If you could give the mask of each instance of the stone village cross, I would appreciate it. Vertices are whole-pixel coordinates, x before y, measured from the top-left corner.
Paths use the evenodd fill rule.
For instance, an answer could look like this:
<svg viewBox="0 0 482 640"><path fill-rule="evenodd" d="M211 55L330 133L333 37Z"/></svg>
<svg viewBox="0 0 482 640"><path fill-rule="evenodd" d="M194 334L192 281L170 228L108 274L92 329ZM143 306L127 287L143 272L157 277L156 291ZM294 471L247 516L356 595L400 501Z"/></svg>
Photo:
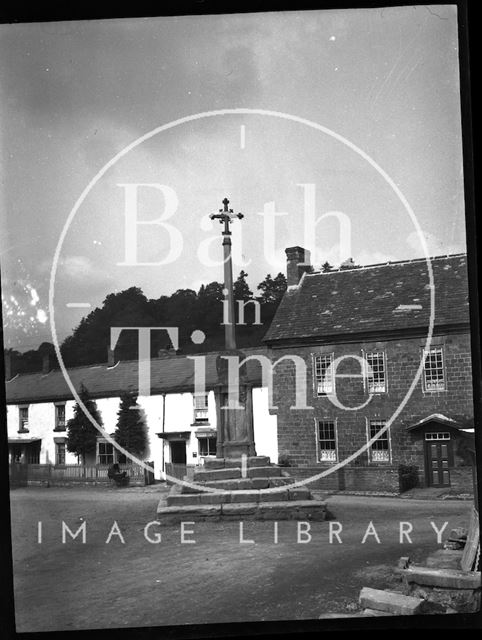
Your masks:
<svg viewBox="0 0 482 640"><path fill-rule="evenodd" d="M245 216L240 213L234 214L232 209L228 209L229 201L226 197L223 201L224 207L216 214L211 214L210 219L218 219L220 223L224 225L223 236L224 266L224 293L227 304L227 309L225 329L225 350L219 354L216 360L217 376L217 384L215 388L217 423L217 440L216 457L221 458L240 458L243 454L249 456L256 456L253 425L252 389L246 374L246 364L239 368L239 403L244 409L221 408L227 406L229 397L228 378L228 362L220 356L238 356L240 362L245 358L244 354L236 349L234 302L231 245L231 233L230 226L235 218L241 219Z"/></svg>

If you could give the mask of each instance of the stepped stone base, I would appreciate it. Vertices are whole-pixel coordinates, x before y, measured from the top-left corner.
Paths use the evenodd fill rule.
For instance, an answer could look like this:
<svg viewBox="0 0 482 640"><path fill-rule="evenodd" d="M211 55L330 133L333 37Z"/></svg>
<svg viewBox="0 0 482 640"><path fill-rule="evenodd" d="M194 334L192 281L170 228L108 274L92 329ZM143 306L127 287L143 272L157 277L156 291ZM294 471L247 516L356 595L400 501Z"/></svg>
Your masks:
<svg viewBox="0 0 482 640"><path fill-rule="evenodd" d="M173 485L167 499L167 506L160 503L157 513L157 519L163 523L177 523L189 518L204 520L215 520L221 518L299 520L326 520L326 504L314 499L309 489L304 487L290 487L295 482L282 467L271 464L268 456L252 456L243 458L205 458L203 469L197 469L189 482L198 485L197 487L181 484Z"/></svg>
<svg viewBox="0 0 482 640"><path fill-rule="evenodd" d="M284 520L321 521L326 519L326 504L316 500L310 500L304 501L296 500L294 501L246 502L212 504L199 504L180 506L163 506L162 502L157 509L157 520L164 525L177 524L184 521L209 521L213 522L221 520Z"/></svg>

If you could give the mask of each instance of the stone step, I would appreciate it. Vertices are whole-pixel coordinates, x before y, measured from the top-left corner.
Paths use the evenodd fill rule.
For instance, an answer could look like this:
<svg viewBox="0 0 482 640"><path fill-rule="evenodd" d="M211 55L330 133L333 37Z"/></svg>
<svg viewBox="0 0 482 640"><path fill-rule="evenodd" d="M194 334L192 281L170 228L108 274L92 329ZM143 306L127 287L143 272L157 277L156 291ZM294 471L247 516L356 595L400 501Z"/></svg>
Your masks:
<svg viewBox="0 0 482 640"><path fill-rule="evenodd" d="M410 567L401 571L402 576L408 584L413 583L437 588L456 589L481 589L481 571L475 571L466 572L458 569L445 569L411 565Z"/></svg>
<svg viewBox="0 0 482 640"><path fill-rule="evenodd" d="M221 519L232 520L281 520L322 521L326 519L326 506L324 502L314 500L302 501L285 501L208 504L178 505L164 506L162 500L157 510L157 520L163 525L177 524L184 521L217 521Z"/></svg>
<svg viewBox="0 0 482 640"><path fill-rule="evenodd" d="M311 492L305 488L297 488L291 489L287 486L283 488L275 488L271 490L261 490L253 489L229 491L230 490L223 490L214 492L182 493L175 491L171 492L166 498L167 506L184 505L209 504L235 503L242 502L255 502L292 501L306 501L312 499Z"/></svg>
<svg viewBox="0 0 482 640"><path fill-rule="evenodd" d="M424 604L424 599L404 595L400 593L363 587L360 593L359 602L363 609L369 609L386 612L395 615L415 615L423 612Z"/></svg>
<svg viewBox="0 0 482 640"><path fill-rule="evenodd" d="M244 469L240 467L234 467L215 469L199 469L194 472L193 477L193 482L207 482L212 481L238 479L243 477L243 471L246 478L267 477L282 477L281 472L281 468L277 466L272 465L268 466L248 467Z"/></svg>
<svg viewBox="0 0 482 640"><path fill-rule="evenodd" d="M204 458L204 466L206 470L211 470L237 467L242 468L243 463L241 458ZM270 465L270 458L267 456L248 456L245 463L248 468L253 467L267 466Z"/></svg>

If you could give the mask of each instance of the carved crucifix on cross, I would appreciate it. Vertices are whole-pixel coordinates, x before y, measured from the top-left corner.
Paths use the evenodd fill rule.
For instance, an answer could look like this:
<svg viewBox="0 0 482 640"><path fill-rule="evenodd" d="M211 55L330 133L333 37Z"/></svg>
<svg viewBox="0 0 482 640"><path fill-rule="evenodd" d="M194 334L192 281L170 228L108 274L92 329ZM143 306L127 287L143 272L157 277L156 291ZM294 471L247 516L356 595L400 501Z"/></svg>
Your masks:
<svg viewBox="0 0 482 640"><path fill-rule="evenodd" d="M228 209L229 202L228 198L224 198L223 202L224 208L219 210L219 214L211 214L209 219L219 219L220 223L225 225L222 235L227 236L231 235L230 226L229 226L235 218L241 219L245 216L241 213L234 214L232 209Z"/></svg>

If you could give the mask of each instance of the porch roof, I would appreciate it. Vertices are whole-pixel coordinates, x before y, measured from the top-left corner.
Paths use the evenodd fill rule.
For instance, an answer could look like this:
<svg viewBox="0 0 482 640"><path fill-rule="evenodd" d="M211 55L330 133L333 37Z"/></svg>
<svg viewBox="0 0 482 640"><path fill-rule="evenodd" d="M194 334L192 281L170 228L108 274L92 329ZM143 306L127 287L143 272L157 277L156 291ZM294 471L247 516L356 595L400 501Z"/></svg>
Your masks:
<svg viewBox="0 0 482 640"><path fill-rule="evenodd" d="M34 442L41 441L41 438L35 437L31 438L8 438L8 444L30 444Z"/></svg>
<svg viewBox="0 0 482 640"><path fill-rule="evenodd" d="M444 427L449 427L461 432L474 433L474 428L469 428L467 424L464 425L451 418L439 413L434 413L408 426L407 429L408 431L415 430L421 428L426 425L433 422L439 424Z"/></svg>

